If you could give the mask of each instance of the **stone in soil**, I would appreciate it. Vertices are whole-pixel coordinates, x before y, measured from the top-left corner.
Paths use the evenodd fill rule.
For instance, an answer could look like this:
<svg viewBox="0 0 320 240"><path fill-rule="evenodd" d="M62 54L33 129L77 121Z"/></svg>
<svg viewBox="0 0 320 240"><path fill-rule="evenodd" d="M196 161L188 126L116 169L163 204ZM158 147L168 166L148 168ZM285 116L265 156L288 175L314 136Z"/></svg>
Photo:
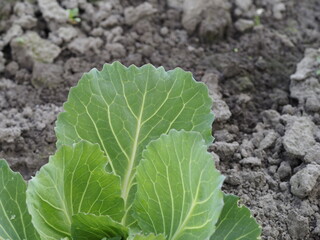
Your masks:
<svg viewBox="0 0 320 240"><path fill-rule="evenodd" d="M290 176L292 172L291 166L290 166L289 162L285 161L284 161L282 162L281 162L280 166L277 171L278 174L281 180L283 180Z"/></svg>
<svg viewBox="0 0 320 240"><path fill-rule="evenodd" d="M78 35L78 33L76 29L77 28L75 28L71 26L67 26L65 27L60 27L57 31L58 36L63 40L66 42L69 42Z"/></svg>
<svg viewBox="0 0 320 240"><path fill-rule="evenodd" d="M315 126L313 122L309 118L305 117L295 117L285 116L285 118L288 118L288 122L286 128L285 134L283 138L283 144L285 149L287 153L294 157L304 157L307 152L316 142L313 134L315 130Z"/></svg>
<svg viewBox="0 0 320 240"><path fill-rule="evenodd" d="M315 186L320 175L320 165L314 164L308 164L307 166L293 175L290 180L292 194L301 198L307 197L313 189Z"/></svg>
<svg viewBox="0 0 320 240"><path fill-rule="evenodd" d="M231 117L231 113L229 108L227 104L223 100L216 99L213 103L213 109L212 107L214 114L215 112L215 117L217 122L222 122L226 121Z"/></svg>
<svg viewBox="0 0 320 240"><path fill-rule="evenodd" d="M231 143L221 142L215 142L211 147L210 145L210 150L211 150L217 154L220 158L222 160L228 159L232 157L238 149L239 148L239 144L236 142Z"/></svg>
<svg viewBox="0 0 320 240"><path fill-rule="evenodd" d="M297 99L300 105L304 107L306 111L315 113L320 111L320 81L317 76L317 72L320 68L319 55L320 57L320 50L310 48L305 50L305 55L298 65L295 73L291 76L290 93L291 97Z"/></svg>
<svg viewBox="0 0 320 240"><path fill-rule="evenodd" d="M255 166L259 166L259 168L262 164L261 159L260 159L256 157L247 157L249 158L245 158L240 161L240 164L245 165Z"/></svg>
<svg viewBox="0 0 320 240"><path fill-rule="evenodd" d="M106 47L106 49L112 56L113 57L116 59L123 57L126 55L126 50L124 46L120 43L107 43L105 49Z"/></svg>
<svg viewBox="0 0 320 240"><path fill-rule="evenodd" d="M224 5L222 6L209 6L209 7L204 13L204 18L201 22L199 28L199 35L202 41L206 43L212 43L219 40L224 39L225 36L227 36L230 28L231 22L231 17L229 11L229 4L228 6L224 0ZM213 3L217 3L219 1L210 1Z"/></svg>
<svg viewBox="0 0 320 240"><path fill-rule="evenodd" d="M270 130L266 135L261 141L259 144L259 149L262 149L263 150L268 148L272 146L279 137L280 137L278 133L277 134L274 130Z"/></svg>
<svg viewBox="0 0 320 240"><path fill-rule="evenodd" d="M96 38L90 37L86 38L80 37L82 38L77 38L72 41L68 44L68 49L72 52L78 54L83 54L91 51L87 51L90 50L97 54L99 53L99 49L103 44L103 42L101 38Z"/></svg>
<svg viewBox="0 0 320 240"><path fill-rule="evenodd" d="M37 25L37 19L35 16L33 7L31 3L27 2L17 2L14 7L14 14L15 14L14 18L13 23L18 25L22 27L24 29L31 29Z"/></svg>
<svg viewBox="0 0 320 240"><path fill-rule="evenodd" d="M320 143L316 143L316 144L312 146L312 147L308 149L307 153L304 158L304 161L307 163L315 163L320 165Z"/></svg>
<svg viewBox="0 0 320 240"><path fill-rule="evenodd" d="M290 235L294 238L292 239L302 240L307 239L309 226L309 222L307 217L304 217L298 214L295 210L291 210L287 218L287 224Z"/></svg>
<svg viewBox="0 0 320 240"><path fill-rule="evenodd" d="M285 10L286 10L286 6L285 4L281 2L278 2L274 4L273 7L273 14L274 18L279 19L277 20L281 20L283 18Z"/></svg>
<svg viewBox="0 0 320 240"><path fill-rule="evenodd" d="M2 43L3 46L5 46L14 38L22 35L23 34L23 30L22 29L19 25L15 24L6 32L6 33L3 38Z"/></svg>
<svg viewBox="0 0 320 240"><path fill-rule="evenodd" d="M36 32L28 32L20 37L16 38L11 41L11 46L13 58L18 62L20 66L25 68L32 69L34 62L52 63L56 57L60 54L61 50L60 48L49 41L41 38Z"/></svg>
<svg viewBox="0 0 320 240"><path fill-rule="evenodd" d="M241 144L240 147L240 152L243 158L247 158L253 155L254 147L254 145L251 140L245 139L244 139Z"/></svg>
<svg viewBox="0 0 320 240"><path fill-rule="evenodd" d="M300 105L304 107L307 111L315 112L319 111L320 107L319 108L320 98L320 83L318 78L312 76L302 81L291 80L290 90L291 92L291 97L298 100Z"/></svg>
<svg viewBox="0 0 320 240"><path fill-rule="evenodd" d="M214 131L214 135L215 141L230 142L232 142L234 140L235 136L234 134L228 132L228 130L224 129L220 130L218 130Z"/></svg>
<svg viewBox="0 0 320 240"><path fill-rule="evenodd" d="M238 31L242 32L246 32L245 31L253 28L254 26L254 21L246 19L240 19L235 23L235 27Z"/></svg>
<svg viewBox="0 0 320 240"><path fill-rule="evenodd" d="M37 62L34 63L31 82L33 86L37 88L48 87L53 87L58 85L62 83L63 80L62 75L64 71L63 67L61 65L53 64L49 64Z"/></svg>
<svg viewBox="0 0 320 240"><path fill-rule="evenodd" d="M34 17L27 15L23 16L22 16L14 21L14 23L20 26L24 29L31 29L37 25L37 19Z"/></svg>
<svg viewBox="0 0 320 240"><path fill-rule="evenodd" d="M261 113L264 124L275 127L280 121L280 114L276 111L272 109L268 110L266 110Z"/></svg>
<svg viewBox="0 0 320 240"><path fill-rule="evenodd" d="M69 14L67 10L61 7L57 1L55 0L38 0L38 4L43 17L47 22L48 23L54 22L59 23L66 23L68 20Z"/></svg>
<svg viewBox="0 0 320 240"><path fill-rule="evenodd" d="M220 91L219 82L219 75L214 73L206 73L202 78L202 82L203 82L208 86L209 92L209 93L213 99L213 112L215 113L215 117L217 122L222 122L226 121L231 117L231 113L229 108L226 102L222 100L222 95Z"/></svg>
<svg viewBox="0 0 320 240"><path fill-rule="evenodd" d="M251 7L253 3L252 4L252 0L236 0L235 2L236 6L245 12L249 10Z"/></svg>
<svg viewBox="0 0 320 240"><path fill-rule="evenodd" d="M319 64L317 60L320 54L320 51L316 49L313 49L309 48L307 49L306 49L304 54L305 54L304 58L298 63L297 68L295 73L290 76L291 80L300 81L304 80L310 76L314 73L314 71Z"/></svg>
<svg viewBox="0 0 320 240"><path fill-rule="evenodd" d="M194 32L198 25L200 37L206 41L212 41L216 39L222 38L227 30L231 23L231 18L229 10L230 9L230 5L228 1L220 0L213 1L207 0L201 0L197 1L191 0L184 0L182 5L180 7L181 10L183 10L182 24L186 30L190 33Z"/></svg>
<svg viewBox="0 0 320 240"><path fill-rule="evenodd" d="M141 19L146 18L144 17L150 16L157 12L157 8L156 10L150 3L146 2L143 3L136 7L132 7L132 6L125 8L124 13L125 19L125 23L129 25L133 25Z"/></svg>
<svg viewBox="0 0 320 240"><path fill-rule="evenodd" d="M211 95L213 99L222 99L222 95L220 91L221 91L220 87L219 86L219 75L214 73L207 73L202 77L201 81L206 84L209 90L209 94Z"/></svg>

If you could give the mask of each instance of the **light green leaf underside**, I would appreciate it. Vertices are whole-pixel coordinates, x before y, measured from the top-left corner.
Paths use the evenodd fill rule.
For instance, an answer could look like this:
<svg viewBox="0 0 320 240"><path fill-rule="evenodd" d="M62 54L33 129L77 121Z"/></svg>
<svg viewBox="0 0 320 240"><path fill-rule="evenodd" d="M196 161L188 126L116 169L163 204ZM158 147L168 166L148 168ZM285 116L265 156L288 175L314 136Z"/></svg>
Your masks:
<svg viewBox="0 0 320 240"><path fill-rule="evenodd" d="M142 231L157 234L163 233L170 240L204 240L209 238L215 230L215 225L218 220L223 204L223 195L220 189L224 178L215 168L211 155L207 152L207 148L200 134L196 132L189 132L172 130L168 135L163 135L157 140L151 142L143 153L143 159L137 169L137 184L138 188L134 204L134 212Z"/></svg>
<svg viewBox="0 0 320 240"><path fill-rule="evenodd" d="M136 234L138 235L133 236L129 236L128 240L166 240L166 239L162 234L158 235L150 234L146 236L144 235Z"/></svg>
<svg viewBox="0 0 320 240"><path fill-rule="evenodd" d="M27 210L26 199L26 184L22 177L19 173L14 173L10 168L5 160L0 159L0 239L19 240L36 240L41 239L33 226L31 222L31 217Z"/></svg>
<svg viewBox="0 0 320 240"><path fill-rule="evenodd" d="M247 207L243 206L239 207L238 204L239 198L233 195L224 195L224 201L225 203L218 222L215 232L209 240L255 240L260 239L261 229L254 218L251 215L250 211Z"/></svg>
<svg viewBox="0 0 320 240"><path fill-rule="evenodd" d="M71 146L63 146L59 148L55 155L50 158L49 163L44 166L29 183L27 191L27 201L29 212L31 213L33 223L41 236L46 239L58 239L71 236L71 230L72 216L80 212L90 213L98 215L109 215L115 220L120 221L123 215L123 201L120 196L120 178L105 171L105 168L107 160L97 144L94 145L87 142L80 142Z"/></svg>
<svg viewBox="0 0 320 240"><path fill-rule="evenodd" d="M74 143L83 139L93 143L99 143L109 160L108 169L121 177L122 191L122 196L125 201L127 210L131 207L135 190L131 188L135 185L135 172L143 150L150 141L157 139L162 133L168 133L170 129L181 129L197 131L201 133L207 144L212 143L211 128L213 117L211 110L212 101L208 95L207 87L203 84L195 81L190 73L178 68L174 70L166 72L162 67L156 68L149 64L139 68L133 65L127 68L118 62L111 64L105 64L101 72L95 69L83 75L77 86L71 89L68 100L64 105L65 112L59 115L55 129L58 141L57 145Z"/></svg>
<svg viewBox="0 0 320 240"><path fill-rule="evenodd" d="M71 226L72 238L74 240L100 240L104 238L111 239L115 237L120 237L120 240L128 238L128 229L120 224L111 219L109 216L100 216L89 214L80 213L72 216L72 228Z"/></svg>

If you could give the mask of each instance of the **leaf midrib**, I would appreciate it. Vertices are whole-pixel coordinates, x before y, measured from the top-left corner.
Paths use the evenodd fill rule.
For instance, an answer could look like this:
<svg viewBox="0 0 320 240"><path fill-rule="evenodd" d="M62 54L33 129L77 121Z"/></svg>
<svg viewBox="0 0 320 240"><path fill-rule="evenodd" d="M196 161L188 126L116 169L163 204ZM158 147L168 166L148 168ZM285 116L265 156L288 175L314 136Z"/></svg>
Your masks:
<svg viewBox="0 0 320 240"><path fill-rule="evenodd" d="M194 198L193 198L191 207L190 207L188 212L183 222L181 223L176 231L172 237L171 240L174 240L178 238L178 237L185 227L185 226L189 220L192 215L193 212L195 207L199 204L198 199L200 187L201 179L202 181L203 169L200 174L199 180L196 191ZM189 169L190 170L191 170L190 166ZM191 178L188 179L191 180ZM191 163L190 161L189 164Z"/></svg>
<svg viewBox="0 0 320 240"><path fill-rule="evenodd" d="M138 145L142 123L143 122L141 122L145 106L145 101L147 93L147 90L148 86L150 69L148 69L146 83L143 95L142 103L138 119L137 120L137 125L134 142L131 157L130 155L128 170L125 174L124 180L122 184L122 188L123 190L121 195L124 200L127 211L126 211L124 216L122 220L123 225L128 215L128 209L127 202L129 194L131 188L130 186L132 183L134 176L134 174L132 177L133 167L134 169L134 164L137 152Z"/></svg>

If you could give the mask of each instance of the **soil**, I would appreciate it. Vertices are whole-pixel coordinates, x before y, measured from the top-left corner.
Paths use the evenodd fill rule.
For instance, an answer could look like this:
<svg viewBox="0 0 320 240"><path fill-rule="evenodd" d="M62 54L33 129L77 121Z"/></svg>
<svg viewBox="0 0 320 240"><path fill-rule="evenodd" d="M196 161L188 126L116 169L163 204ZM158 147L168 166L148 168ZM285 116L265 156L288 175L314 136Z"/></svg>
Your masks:
<svg viewBox="0 0 320 240"><path fill-rule="evenodd" d="M21 1L5 0L0 2L0 157L7 159L13 169L20 172L27 180L44 164L55 150L54 123L71 86L75 85L83 73L94 67L100 69L104 63L118 60L127 65L134 64L138 66L149 63L169 69L180 67L193 73L196 80L206 82L215 101L214 109L216 116L213 134L216 142L209 148L218 161L217 166L227 178L223 190L240 196L243 203L248 206L263 228L262 239L274 240L279 239L320 239L320 129L320 79L319 75L320 57L320 2L316 0L261 0L199 1L194 9L191 0L125 0L95 1L85 0L35 1L29 0ZM66 9L79 8L80 23L76 17L69 17Z"/></svg>

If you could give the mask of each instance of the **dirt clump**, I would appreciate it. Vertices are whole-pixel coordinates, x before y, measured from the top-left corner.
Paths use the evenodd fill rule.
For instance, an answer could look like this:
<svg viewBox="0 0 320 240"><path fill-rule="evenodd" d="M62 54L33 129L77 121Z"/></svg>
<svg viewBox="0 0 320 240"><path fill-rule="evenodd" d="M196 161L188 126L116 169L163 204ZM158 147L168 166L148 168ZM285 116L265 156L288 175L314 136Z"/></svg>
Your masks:
<svg viewBox="0 0 320 240"><path fill-rule="evenodd" d="M195 4L189 0L145 1L119 0L101 1L97 0L25 1L6 1L0 1L0 157L8 160L12 168L20 171L27 180L46 162L55 149L54 123L70 88L75 85L83 73L94 67L100 68L104 63L118 60L127 65L134 64L138 66L149 63L169 69L179 67L192 72L197 80L206 83L214 102L213 110L216 116L213 133L216 140L209 149L218 160L218 168L226 177L224 191L240 196L242 202L248 206L263 228L262 239L273 240L320 239L320 175L320 129L320 104L319 50L320 28L318 23L320 7L317 0L303 1L240 0L218 1L200 0Z"/></svg>

